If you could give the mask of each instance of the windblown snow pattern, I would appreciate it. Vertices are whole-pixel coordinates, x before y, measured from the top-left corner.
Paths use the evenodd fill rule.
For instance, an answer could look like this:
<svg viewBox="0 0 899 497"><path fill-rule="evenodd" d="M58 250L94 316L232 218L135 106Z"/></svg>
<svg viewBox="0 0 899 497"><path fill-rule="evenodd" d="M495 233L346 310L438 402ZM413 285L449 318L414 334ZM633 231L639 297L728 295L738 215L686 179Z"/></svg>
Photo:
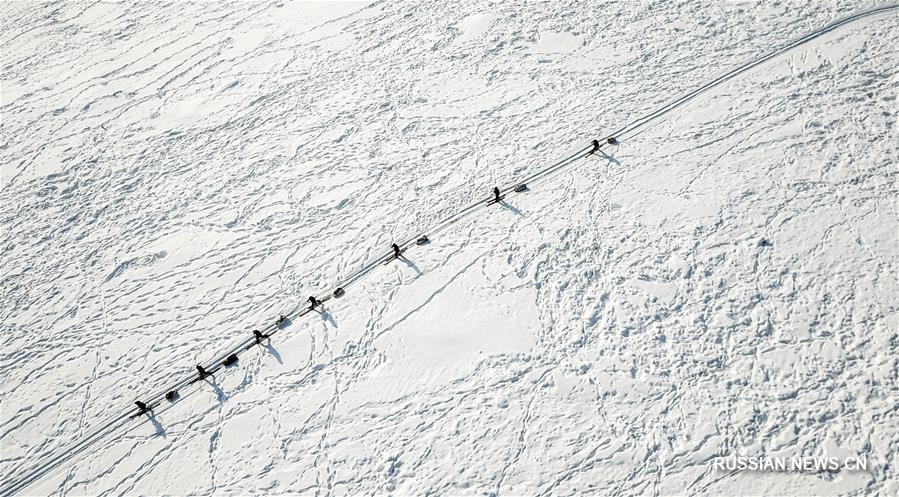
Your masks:
<svg viewBox="0 0 899 497"><path fill-rule="evenodd" d="M389 251L392 242L421 234L457 210L632 123L739 66L848 15L882 5L874 2L800 0L788 2L709 1L292 3L288 2L3 2L2 11L0 314L2 318L0 491L20 495L763 495L899 495L899 243L897 93L899 86L899 10L886 10L831 29L696 96L591 155L451 225L424 246L410 245L404 259L380 266L313 313L289 321L272 340L241 355L239 363L181 391L181 397L75 448L116 416L137 411L133 403L193 374L200 365ZM723 471L712 466L716 457L757 456L865 458L867 470L812 472Z"/></svg>

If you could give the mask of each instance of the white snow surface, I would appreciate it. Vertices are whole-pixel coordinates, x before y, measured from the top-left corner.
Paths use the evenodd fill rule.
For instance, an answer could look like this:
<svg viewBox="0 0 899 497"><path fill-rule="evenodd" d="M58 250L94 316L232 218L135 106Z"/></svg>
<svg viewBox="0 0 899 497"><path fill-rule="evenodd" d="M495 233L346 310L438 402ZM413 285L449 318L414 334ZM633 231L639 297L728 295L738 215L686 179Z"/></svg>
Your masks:
<svg viewBox="0 0 899 497"><path fill-rule="evenodd" d="M143 398L160 392L232 346L387 252L391 243L420 233L464 206L575 151L739 65L876 2L814 1L784 2L607 2L147 3L139 2L3 3L0 168L2 387L0 487L7 489L37 467L41 477L15 490L24 495L452 494L457 495L899 495L899 217L897 209L899 18L895 10L849 22L706 92L605 149L611 156L591 155L504 201L464 218L391 264L378 266L320 310L289 321L267 346L249 349L236 365L182 390L182 400L117 426L78 451L71 448ZM711 467L713 458L742 455L866 457L868 470L819 473L722 472Z"/></svg>

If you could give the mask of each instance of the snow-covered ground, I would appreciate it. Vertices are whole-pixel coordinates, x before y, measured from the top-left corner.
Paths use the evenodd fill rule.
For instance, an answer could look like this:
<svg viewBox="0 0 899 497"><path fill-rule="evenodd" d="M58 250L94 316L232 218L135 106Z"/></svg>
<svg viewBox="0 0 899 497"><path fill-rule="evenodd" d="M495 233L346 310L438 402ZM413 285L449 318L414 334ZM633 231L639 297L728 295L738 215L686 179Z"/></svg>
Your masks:
<svg viewBox="0 0 899 497"><path fill-rule="evenodd" d="M739 75L604 148L612 155L584 157L500 205L486 206L405 253L407 259L376 267L322 309L291 321L264 347L254 347L214 377L182 390L182 399L76 446L145 397L189 376L223 351L389 251L391 242L414 236L472 202L577 150L738 66L876 2L786 2L316 3L2 3L0 283L2 310L0 491L69 495L306 494L897 495L899 488L899 209L897 205L899 16L896 9L852 21ZM817 473L727 472L712 468L714 458L744 455L863 457L868 470Z"/></svg>

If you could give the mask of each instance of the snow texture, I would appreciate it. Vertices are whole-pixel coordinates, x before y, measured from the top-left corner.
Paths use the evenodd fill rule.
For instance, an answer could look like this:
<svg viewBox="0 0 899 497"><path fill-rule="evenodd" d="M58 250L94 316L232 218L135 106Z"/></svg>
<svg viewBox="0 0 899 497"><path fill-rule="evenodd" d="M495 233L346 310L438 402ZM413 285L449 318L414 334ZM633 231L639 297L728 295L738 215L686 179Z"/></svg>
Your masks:
<svg viewBox="0 0 899 497"><path fill-rule="evenodd" d="M620 495L896 495L899 491L899 209L897 205L899 16L892 8L820 32L825 25L879 5L872 2L626 2L202 3L3 3L0 106L2 389L0 493L87 495L293 494ZM818 34L620 135L620 144L577 160L497 204L460 218L389 265L379 263L393 241L413 239L500 185L505 188L737 68L808 34ZM724 473L711 468L712 458L739 455L867 457L868 471L825 473ZM279 333L206 380L181 388L181 399L132 420L133 401L163 392L287 313ZM363 269L366 274L315 311L296 317L309 295L328 295L336 283Z"/></svg>

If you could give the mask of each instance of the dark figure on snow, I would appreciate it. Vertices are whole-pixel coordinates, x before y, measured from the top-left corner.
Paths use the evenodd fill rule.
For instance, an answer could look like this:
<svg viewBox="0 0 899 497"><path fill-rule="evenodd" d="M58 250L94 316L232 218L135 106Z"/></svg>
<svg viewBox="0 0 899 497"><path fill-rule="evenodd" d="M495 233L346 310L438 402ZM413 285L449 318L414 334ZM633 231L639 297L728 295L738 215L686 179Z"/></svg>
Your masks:
<svg viewBox="0 0 899 497"><path fill-rule="evenodd" d="M201 365L197 365L196 368L198 372L201 379L205 379L206 377L210 376L210 373L204 369Z"/></svg>
<svg viewBox="0 0 899 497"><path fill-rule="evenodd" d="M140 414L144 414L150 411L149 407L143 402L141 401L135 401L135 403L139 409L140 413Z"/></svg>
<svg viewBox="0 0 899 497"><path fill-rule="evenodd" d="M399 246L395 243L391 245L394 252L394 256L397 257L398 257L401 255L401 251Z"/></svg>
<svg viewBox="0 0 899 497"><path fill-rule="evenodd" d="M255 338L257 344L261 342L263 339L267 338L267 335L265 335L258 330L253 330L253 334Z"/></svg>
<svg viewBox="0 0 899 497"><path fill-rule="evenodd" d="M615 137L610 137L608 138L607 139L607 143L610 145L614 145L618 143Z"/></svg>
<svg viewBox="0 0 899 497"><path fill-rule="evenodd" d="M498 187L494 187L493 191L495 199L494 200L495 202L499 202L500 200L500 190Z"/></svg>
<svg viewBox="0 0 899 497"><path fill-rule="evenodd" d="M321 302L317 300L314 296L310 296L308 300L310 303L311 309L313 309L318 306Z"/></svg>
<svg viewBox="0 0 899 497"><path fill-rule="evenodd" d="M599 142L598 140L594 139L592 142L593 148L590 153L592 154L599 150L600 147Z"/></svg>

